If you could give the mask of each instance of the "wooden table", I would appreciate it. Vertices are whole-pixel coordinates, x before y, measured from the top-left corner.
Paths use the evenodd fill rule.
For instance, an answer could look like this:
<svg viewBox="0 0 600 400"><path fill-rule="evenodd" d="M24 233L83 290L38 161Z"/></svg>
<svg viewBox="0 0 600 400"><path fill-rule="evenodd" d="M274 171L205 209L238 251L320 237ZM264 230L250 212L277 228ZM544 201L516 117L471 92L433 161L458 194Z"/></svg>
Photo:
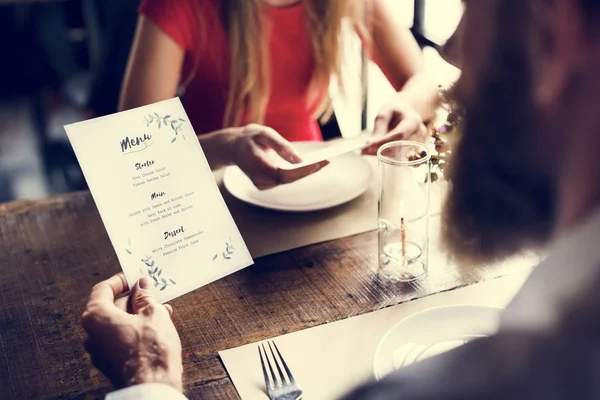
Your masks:
<svg viewBox="0 0 600 400"><path fill-rule="evenodd" d="M92 366L82 347L84 335L79 320L91 288L95 283L119 271L117 260L93 201L87 191L36 201L22 201L0 205L0 399L101 398L111 386ZM221 350L371 311L419 297L507 274L509 270L505 268L462 271L452 266L416 285L390 286L380 283L376 276L376 234L371 232L261 258L251 267L172 301L175 310L174 321L180 333L184 351L185 387L190 398L237 398L237 393L216 353Z"/></svg>

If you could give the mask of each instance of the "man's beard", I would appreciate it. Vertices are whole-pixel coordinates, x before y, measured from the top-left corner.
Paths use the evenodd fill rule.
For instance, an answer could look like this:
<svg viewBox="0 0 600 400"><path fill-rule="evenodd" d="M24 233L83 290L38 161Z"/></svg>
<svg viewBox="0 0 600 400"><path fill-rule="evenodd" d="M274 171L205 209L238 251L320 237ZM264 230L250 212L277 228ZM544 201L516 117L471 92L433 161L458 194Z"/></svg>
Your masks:
<svg viewBox="0 0 600 400"><path fill-rule="evenodd" d="M459 80L452 94L452 100L461 106L464 112L461 129L462 133L455 145L452 158L447 170L450 188L443 212L442 235L445 247L460 265L475 265L494 262L546 243L552 232L555 200L554 185L551 178L543 172L538 161L545 151L536 142L540 136L531 99L531 73L524 36L512 38L506 36L505 30L491 47L487 70L475 85L474 93L466 95Z"/></svg>

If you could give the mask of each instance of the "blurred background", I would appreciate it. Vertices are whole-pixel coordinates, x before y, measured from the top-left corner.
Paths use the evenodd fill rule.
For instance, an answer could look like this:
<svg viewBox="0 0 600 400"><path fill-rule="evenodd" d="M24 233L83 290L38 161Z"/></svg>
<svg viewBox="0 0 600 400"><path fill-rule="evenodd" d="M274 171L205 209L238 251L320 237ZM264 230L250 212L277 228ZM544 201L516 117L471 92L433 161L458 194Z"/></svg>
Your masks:
<svg viewBox="0 0 600 400"><path fill-rule="evenodd" d="M0 0L0 202L29 198L37 198L84 189L86 186L62 125L116 112L120 87L136 25L138 0ZM333 95L336 118L334 131L351 136L370 126L380 105L389 98L393 90L377 67L364 59L355 35L348 29L345 53L347 97L343 99ZM455 29L462 13L461 0L388 0L400 25L409 27L423 48L427 68L439 84L447 85L457 78L459 71L442 60L435 49L435 44L443 44Z"/></svg>

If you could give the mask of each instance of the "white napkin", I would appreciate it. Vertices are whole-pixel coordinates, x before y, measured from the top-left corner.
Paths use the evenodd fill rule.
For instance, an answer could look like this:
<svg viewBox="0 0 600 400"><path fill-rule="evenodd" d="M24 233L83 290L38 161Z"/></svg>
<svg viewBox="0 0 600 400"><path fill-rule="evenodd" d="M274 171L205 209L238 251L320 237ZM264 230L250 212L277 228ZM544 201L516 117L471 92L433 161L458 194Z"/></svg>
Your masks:
<svg viewBox="0 0 600 400"><path fill-rule="evenodd" d="M277 160L276 165L283 170L292 170L300 168L333 158L347 153L367 148L371 134L369 133L364 133L359 136L351 139L343 139L331 141L331 145L325 147L320 149L301 154L302 161L299 163L293 164L281 159Z"/></svg>
<svg viewBox="0 0 600 400"><path fill-rule="evenodd" d="M304 398L314 400L333 399L337 398L362 382L373 378L373 362L376 349L384 334L399 321L417 312L442 305L461 304L486 305L497 307L505 307L517 292L528 275L528 272L513 275L420 299L333 323L323 325L273 338L295 378L304 391ZM220 356L238 392L242 399L267 399L256 343L220 352Z"/></svg>

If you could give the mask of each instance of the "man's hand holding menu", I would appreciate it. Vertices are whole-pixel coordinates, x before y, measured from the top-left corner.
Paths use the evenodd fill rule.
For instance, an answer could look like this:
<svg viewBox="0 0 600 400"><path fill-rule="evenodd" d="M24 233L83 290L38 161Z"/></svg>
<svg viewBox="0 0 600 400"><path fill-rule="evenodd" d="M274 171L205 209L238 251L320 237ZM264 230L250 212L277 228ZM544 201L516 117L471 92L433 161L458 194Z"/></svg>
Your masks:
<svg viewBox="0 0 600 400"><path fill-rule="evenodd" d="M130 287L142 276L147 276L155 287L159 301L165 302L252 264L252 259L219 191L208 163L179 99L170 100L108 116L66 126L66 130L100 214Z"/></svg>

